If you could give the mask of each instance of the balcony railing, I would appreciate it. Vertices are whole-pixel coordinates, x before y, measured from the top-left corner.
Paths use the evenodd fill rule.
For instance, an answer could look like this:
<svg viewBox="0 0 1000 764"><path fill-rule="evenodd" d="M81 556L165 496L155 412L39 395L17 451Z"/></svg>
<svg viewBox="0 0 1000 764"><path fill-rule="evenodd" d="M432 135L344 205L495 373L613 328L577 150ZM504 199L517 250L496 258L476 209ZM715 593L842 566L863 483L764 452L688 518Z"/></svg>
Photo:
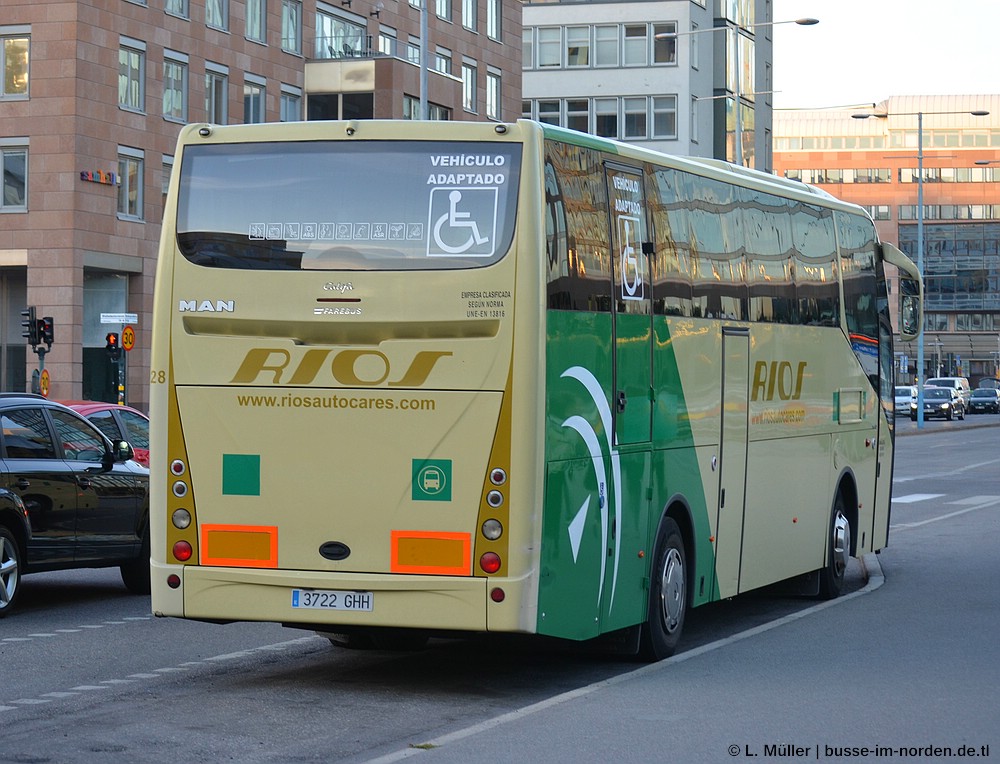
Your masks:
<svg viewBox="0 0 1000 764"><path fill-rule="evenodd" d="M373 39L371 35L359 34L341 34L327 37L316 37L315 59L370 58L383 55L378 49L373 47Z"/></svg>

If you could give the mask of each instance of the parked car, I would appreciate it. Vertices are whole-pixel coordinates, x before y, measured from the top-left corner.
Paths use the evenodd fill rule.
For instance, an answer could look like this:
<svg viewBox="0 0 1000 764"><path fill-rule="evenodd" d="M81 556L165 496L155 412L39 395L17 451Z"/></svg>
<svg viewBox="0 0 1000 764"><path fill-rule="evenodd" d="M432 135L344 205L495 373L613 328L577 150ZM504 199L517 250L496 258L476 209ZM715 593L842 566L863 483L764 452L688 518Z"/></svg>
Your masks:
<svg viewBox="0 0 1000 764"><path fill-rule="evenodd" d="M1000 390L992 388L978 388L972 391L967 411L970 413L1000 413Z"/></svg>
<svg viewBox="0 0 1000 764"><path fill-rule="evenodd" d="M923 413L924 419L937 417L949 420L956 418L964 420L966 410L964 401L958 391L954 388L932 387L925 387L923 391ZM918 418L917 402L915 398L911 405L910 419L916 421Z"/></svg>
<svg viewBox="0 0 1000 764"><path fill-rule="evenodd" d="M72 409L37 395L0 392L0 618L9 614L17 604L23 575L36 572L76 568L119 566L124 585L135 594L150 593L148 470L134 461L134 448L125 440L110 441L98 428Z"/></svg>
<svg viewBox="0 0 1000 764"><path fill-rule="evenodd" d="M894 410L896 414L909 414L911 411L911 404L916 397L917 391L915 386L904 385L895 387L895 395Z"/></svg>
<svg viewBox="0 0 1000 764"><path fill-rule="evenodd" d="M126 440L131 444L135 453L135 460L144 466L149 468L149 419L145 414L132 407L97 401L61 401L66 405L83 415L100 429L111 440Z"/></svg>

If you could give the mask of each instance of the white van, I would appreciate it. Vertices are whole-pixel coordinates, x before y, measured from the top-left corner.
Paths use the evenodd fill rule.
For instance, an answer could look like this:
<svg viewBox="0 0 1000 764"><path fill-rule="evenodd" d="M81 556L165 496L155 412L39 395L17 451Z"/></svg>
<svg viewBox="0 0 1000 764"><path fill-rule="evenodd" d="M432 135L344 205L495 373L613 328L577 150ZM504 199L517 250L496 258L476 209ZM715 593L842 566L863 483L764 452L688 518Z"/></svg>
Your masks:
<svg viewBox="0 0 1000 764"><path fill-rule="evenodd" d="M925 386L933 387L942 387L956 390L967 407L971 396L971 389L968 379L964 377L937 377L926 379Z"/></svg>

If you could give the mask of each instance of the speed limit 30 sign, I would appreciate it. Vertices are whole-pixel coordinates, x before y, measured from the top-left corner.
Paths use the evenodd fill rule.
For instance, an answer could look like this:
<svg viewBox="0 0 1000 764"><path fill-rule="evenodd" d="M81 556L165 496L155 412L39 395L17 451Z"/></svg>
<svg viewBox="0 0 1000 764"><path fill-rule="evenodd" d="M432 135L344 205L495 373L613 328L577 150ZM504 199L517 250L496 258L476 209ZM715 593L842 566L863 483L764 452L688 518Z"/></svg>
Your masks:
<svg viewBox="0 0 1000 764"><path fill-rule="evenodd" d="M136 336L134 328L127 324L123 329L121 335L121 347L126 351L131 351L135 345Z"/></svg>

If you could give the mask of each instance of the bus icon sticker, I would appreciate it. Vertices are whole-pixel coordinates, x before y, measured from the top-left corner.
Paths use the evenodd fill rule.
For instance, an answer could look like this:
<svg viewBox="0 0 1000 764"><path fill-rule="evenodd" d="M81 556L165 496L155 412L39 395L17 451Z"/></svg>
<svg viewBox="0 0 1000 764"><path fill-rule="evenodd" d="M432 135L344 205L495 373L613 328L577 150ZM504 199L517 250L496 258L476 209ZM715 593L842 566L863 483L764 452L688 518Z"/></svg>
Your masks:
<svg viewBox="0 0 1000 764"><path fill-rule="evenodd" d="M498 188L473 188L443 187L431 189L429 205L427 255L431 257L463 256L470 257L492 257L495 252L495 237L497 217Z"/></svg>
<svg viewBox="0 0 1000 764"><path fill-rule="evenodd" d="M435 460L413 459L411 473L411 500L416 501L451 501L451 486L452 464L451 460Z"/></svg>

